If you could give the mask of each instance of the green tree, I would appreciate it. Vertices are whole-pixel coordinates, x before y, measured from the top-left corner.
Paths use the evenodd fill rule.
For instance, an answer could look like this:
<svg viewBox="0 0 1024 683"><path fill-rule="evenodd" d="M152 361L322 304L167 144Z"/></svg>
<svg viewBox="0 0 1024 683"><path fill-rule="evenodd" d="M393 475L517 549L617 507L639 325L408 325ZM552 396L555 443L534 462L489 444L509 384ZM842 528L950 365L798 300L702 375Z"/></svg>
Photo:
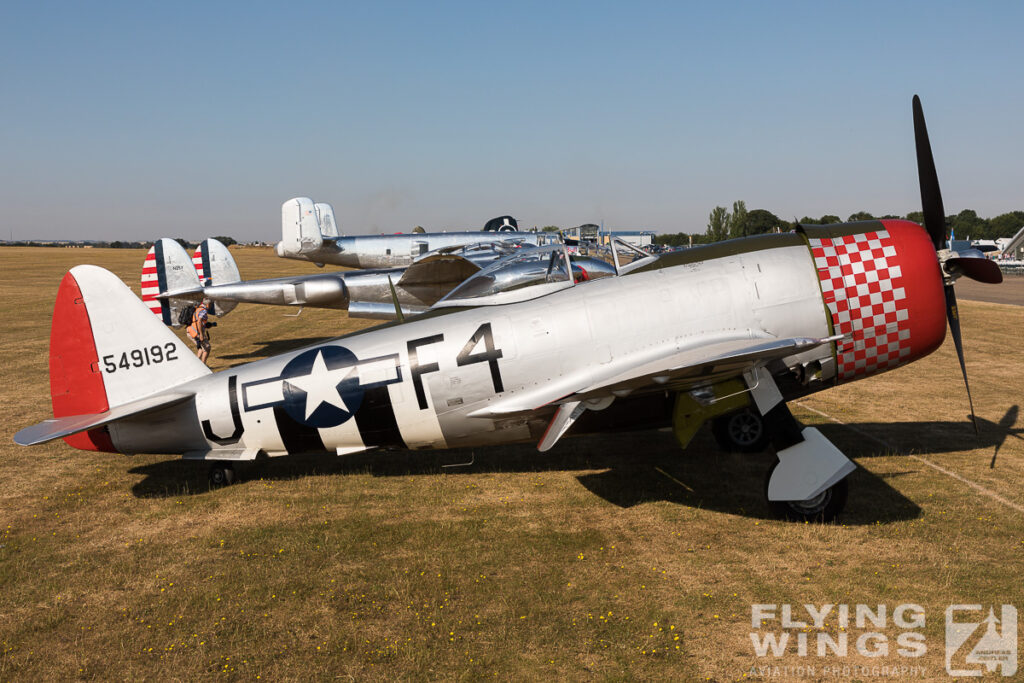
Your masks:
<svg viewBox="0 0 1024 683"><path fill-rule="evenodd" d="M874 216L868 212L862 211L849 215L848 222L865 221L870 220L874 220Z"/></svg>
<svg viewBox="0 0 1024 683"><path fill-rule="evenodd" d="M733 203L733 211L729 221L729 234L731 238L742 237L748 235L746 225L748 212L744 201L738 200Z"/></svg>
<svg viewBox="0 0 1024 683"><path fill-rule="evenodd" d="M191 251L193 247L188 241L180 237L175 240L187 251Z"/></svg>
<svg viewBox="0 0 1024 683"><path fill-rule="evenodd" d="M234 245L239 243L235 239L229 236L216 236L212 238L217 240L226 246Z"/></svg>
<svg viewBox="0 0 1024 683"><path fill-rule="evenodd" d="M728 239L730 226L730 215L725 207L716 206L709 215L709 219L705 236L708 242L714 242Z"/></svg>
<svg viewBox="0 0 1024 683"><path fill-rule="evenodd" d="M746 235L753 235L775 232L777 228L787 232L791 227L789 223L779 218L769 211L762 209L754 209L747 214L746 221Z"/></svg>
<svg viewBox="0 0 1024 683"><path fill-rule="evenodd" d="M996 239L1000 237L1013 237L1024 225L1024 211L1012 211L1007 213L1001 214L989 220L989 226L991 235L990 239Z"/></svg>
<svg viewBox="0 0 1024 683"><path fill-rule="evenodd" d="M965 209L955 216L947 217L947 223L958 239L987 239L988 229L988 221L979 217L975 211L970 209Z"/></svg>
<svg viewBox="0 0 1024 683"><path fill-rule="evenodd" d="M842 222L838 215L827 214L818 218L806 217L806 216L798 221L802 224L807 224L822 225L840 223Z"/></svg>
<svg viewBox="0 0 1024 683"><path fill-rule="evenodd" d="M560 230L559 226L550 225L542 228L543 233L544 232L559 232Z"/></svg>

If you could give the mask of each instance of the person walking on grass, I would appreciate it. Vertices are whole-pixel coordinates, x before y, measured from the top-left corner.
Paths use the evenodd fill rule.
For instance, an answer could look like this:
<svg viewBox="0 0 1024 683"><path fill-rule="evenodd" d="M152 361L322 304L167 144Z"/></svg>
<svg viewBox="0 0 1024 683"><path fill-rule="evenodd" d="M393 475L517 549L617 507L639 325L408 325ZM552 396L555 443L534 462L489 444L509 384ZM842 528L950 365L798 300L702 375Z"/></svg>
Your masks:
<svg viewBox="0 0 1024 683"><path fill-rule="evenodd" d="M218 323L208 321L208 312L212 301L208 298L204 298L201 303L193 312L191 324L187 327L186 332L188 336L196 345L196 355L202 362L207 363L208 358L211 348L209 333L207 329L214 326Z"/></svg>

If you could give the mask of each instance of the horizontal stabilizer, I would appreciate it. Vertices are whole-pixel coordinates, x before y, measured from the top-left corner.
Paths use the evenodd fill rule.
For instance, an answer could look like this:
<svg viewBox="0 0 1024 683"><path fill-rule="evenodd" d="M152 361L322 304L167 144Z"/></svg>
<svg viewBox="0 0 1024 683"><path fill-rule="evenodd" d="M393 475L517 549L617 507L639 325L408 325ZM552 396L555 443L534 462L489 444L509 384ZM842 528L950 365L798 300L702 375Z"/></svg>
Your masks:
<svg viewBox="0 0 1024 683"><path fill-rule="evenodd" d="M176 392L151 396L114 407L99 413L79 415L71 415L50 419L23 429L17 432L14 437L14 442L23 446L36 445L75 434L108 424L122 419L178 404L192 398L194 394Z"/></svg>

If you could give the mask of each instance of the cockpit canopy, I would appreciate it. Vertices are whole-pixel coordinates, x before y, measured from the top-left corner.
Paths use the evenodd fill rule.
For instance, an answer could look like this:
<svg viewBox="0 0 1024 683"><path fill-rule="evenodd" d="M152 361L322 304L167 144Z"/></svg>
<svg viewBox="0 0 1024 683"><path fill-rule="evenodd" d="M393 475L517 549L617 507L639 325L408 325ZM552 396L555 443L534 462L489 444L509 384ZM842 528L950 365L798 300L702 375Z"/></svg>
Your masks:
<svg viewBox="0 0 1024 683"><path fill-rule="evenodd" d="M583 282L617 274L614 266L599 259L588 257L570 256L562 243L545 246L523 249L488 266L469 278L436 303L435 307L466 305L491 305L509 303L531 299L574 286L578 282Z"/></svg>

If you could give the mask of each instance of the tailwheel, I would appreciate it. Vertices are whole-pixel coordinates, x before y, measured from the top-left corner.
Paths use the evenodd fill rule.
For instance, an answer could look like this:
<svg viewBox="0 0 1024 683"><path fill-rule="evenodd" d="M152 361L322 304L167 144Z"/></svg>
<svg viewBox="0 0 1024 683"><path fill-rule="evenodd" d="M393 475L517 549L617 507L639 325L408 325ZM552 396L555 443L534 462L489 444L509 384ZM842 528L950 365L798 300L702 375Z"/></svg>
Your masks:
<svg viewBox="0 0 1024 683"><path fill-rule="evenodd" d="M761 452L769 443L769 435L764 423L764 419L757 411L750 408L743 409L715 418L712 423L712 432L720 448L726 452L749 453Z"/></svg>
<svg viewBox="0 0 1024 683"><path fill-rule="evenodd" d="M775 516L790 521L828 523L833 522L842 511L846 503L848 492L847 478L846 477L812 498L801 501L768 501L769 506ZM780 461L776 460L768 472L765 482L765 493L767 499L768 483Z"/></svg>
<svg viewBox="0 0 1024 683"><path fill-rule="evenodd" d="M211 488L219 488L231 485L235 482L236 478L235 471L231 463L225 463L217 462L212 465L209 472L209 483Z"/></svg>

